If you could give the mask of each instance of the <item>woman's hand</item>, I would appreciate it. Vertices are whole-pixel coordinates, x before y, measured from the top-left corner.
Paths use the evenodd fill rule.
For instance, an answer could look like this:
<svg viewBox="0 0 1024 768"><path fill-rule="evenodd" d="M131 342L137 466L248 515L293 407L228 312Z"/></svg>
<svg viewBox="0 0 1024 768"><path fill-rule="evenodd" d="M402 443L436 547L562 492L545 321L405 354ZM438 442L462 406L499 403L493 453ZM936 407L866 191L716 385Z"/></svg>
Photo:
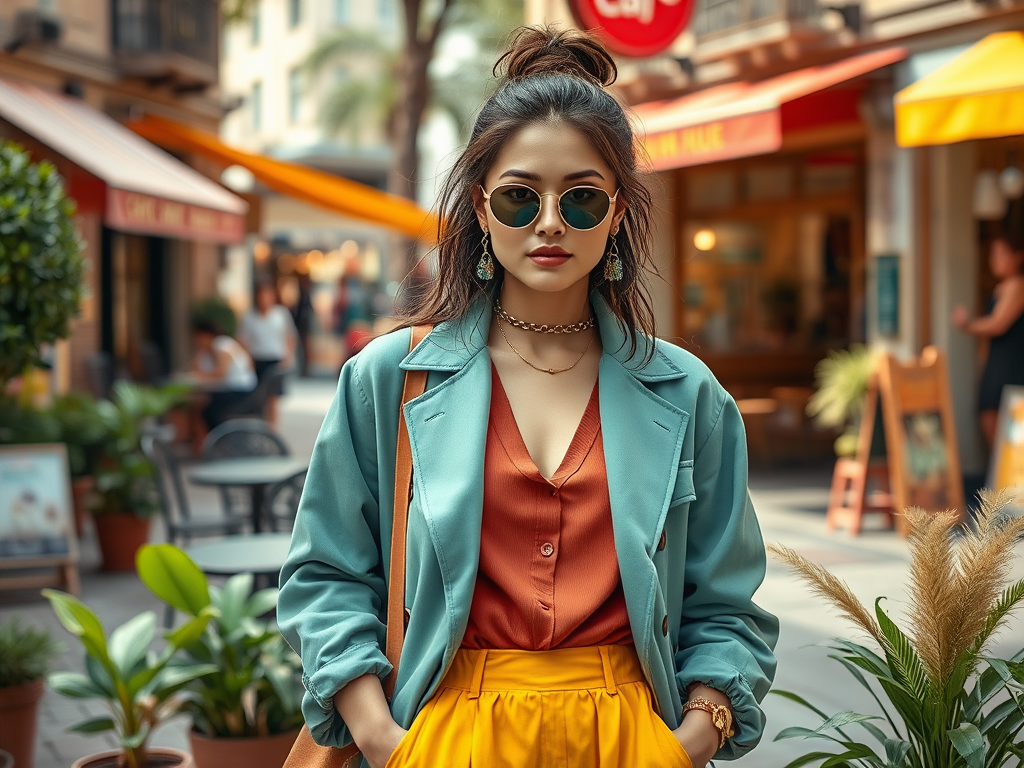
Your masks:
<svg viewBox="0 0 1024 768"><path fill-rule="evenodd" d="M710 714L701 710L692 710L687 712L680 726L672 732L689 755L693 768L704 768L718 750L720 741L720 735L718 729L713 725Z"/></svg>
<svg viewBox="0 0 1024 768"><path fill-rule="evenodd" d="M389 725L379 728L368 734L361 740L356 741L371 768L384 768L400 742L407 732L392 719Z"/></svg>
<svg viewBox="0 0 1024 768"><path fill-rule="evenodd" d="M958 305L953 309L951 316L951 321L954 326L960 329L964 329L970 320L970 314L967 308L962 305Z"/></svg>

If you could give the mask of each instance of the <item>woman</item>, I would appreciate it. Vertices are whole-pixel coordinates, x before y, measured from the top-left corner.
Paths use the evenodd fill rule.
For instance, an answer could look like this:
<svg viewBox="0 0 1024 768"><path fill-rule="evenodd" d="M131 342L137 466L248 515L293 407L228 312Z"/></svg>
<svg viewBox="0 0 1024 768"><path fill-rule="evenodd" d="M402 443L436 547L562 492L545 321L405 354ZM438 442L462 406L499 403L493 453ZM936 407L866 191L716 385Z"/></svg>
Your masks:
<svg viewBox="0 0 1024 768"><path fill-rule="evenodd" d="M989 259L990 270L999 280L985 315L972 319L966 307L957 305L952 314L952 322L959 329L983 339L989 339L989 350L981 381L979 396L979 418L982 430L990 448L994 443L1002 389L1008 385L1024 385L1024 250L1015 246L1005 237L998 237L992 242Z"/></svg>
<svg viewBox="0 0 1024 768"><path fill-rule="evenodd" d="M636 165L635 138L619 104L602 88L614 81L615 65L601 45L585 33L524 29L502 59L505 80L480 111L470 141L443 190L437 279L409 323L433 323L433 332L409 354L409 330L378 337L343 368L338 394L318 439L281 582L278 616L283 633L304 661L305 719L318 743L339 746L355 740L370 768L569 766L639 768L704 766L712 756L735 757L756 746L765 722L758 705L774 676L777 621L750 600L765 574L764 548L746 489L746 453L740 416L732 400L697 359L652 337L653 314L642 280L651 263L651 200ZM382 651L395 446L403 368L428 370L427 391L405 409L415 468L408 531L407 633L391 706L380 686L390 667Z"/></svg>
<svg viewBox="0 0 1024 768"><path fill-rule="evenodd" d="M247 352L236 340L223 333L217 325L207 320L198 320L193 324L194 354L192 369L192 377L202 384L203 393L208 393L208 399L200 413L202 423L196 425L196 444L201 436L227 419L237 404L249 396L256 387L257 379L253 364Z"/></svg>
<svg viewBox="0 0 1024 768"><path fill-rule="evenodd" d="M276 289L273 283L265 282L258 285L255 298L255 306L243 316L239 334L240 340L253 359L257 378L261 379L266 371L276 366L291 367L293 363L297 332L291 313L279 303ZM267 420L272 426L277 426L277 398L283 394L283 381L279 379L267 398L265 414Z"/></svg>

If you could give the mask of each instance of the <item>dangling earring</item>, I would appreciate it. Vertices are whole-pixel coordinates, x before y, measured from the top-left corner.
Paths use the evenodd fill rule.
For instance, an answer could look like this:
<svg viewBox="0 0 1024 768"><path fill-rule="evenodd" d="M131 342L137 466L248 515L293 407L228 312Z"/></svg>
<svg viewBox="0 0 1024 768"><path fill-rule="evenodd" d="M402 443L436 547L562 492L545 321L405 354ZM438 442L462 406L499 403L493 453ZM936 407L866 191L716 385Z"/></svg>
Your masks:
<svg viewBox="0 0 1024 768"><path fill-rule="evenodd" d="M611 245L607 252L604 271L604 278L608 281L618 281L622 279L623 275L623 270L621 260L619 254L617 241L614 234L611 236Z"/></svg>
<svg viewBox="0 0 1024 768"><path fill-rule="evenodd" d="M483 281L488 281L492 279L494 275L494 265L492 257L488 250L489 242L489 232L485 231L481 242L483 253L476 267L476 274L479 279Z"/></svg>

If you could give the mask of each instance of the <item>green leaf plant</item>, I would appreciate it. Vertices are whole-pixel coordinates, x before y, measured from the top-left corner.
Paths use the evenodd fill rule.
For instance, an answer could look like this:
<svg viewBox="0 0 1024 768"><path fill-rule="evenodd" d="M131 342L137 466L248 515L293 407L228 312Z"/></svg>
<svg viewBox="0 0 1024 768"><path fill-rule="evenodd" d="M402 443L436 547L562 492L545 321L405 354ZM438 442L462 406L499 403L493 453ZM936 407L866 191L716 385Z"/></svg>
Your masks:
<svg viewBox="0 0 1024 768"><path fill-rule="evenodd" d="M845 712L830 716L794 692L773 691L812 712L823 721L816 728L786 727L775 739L801 738L831 742L832 751L812 750L790 762L786 768L815 765L825 768L999 768L1019 764L1024 755L1024 648L1006 661L986 654L989 642L1024 598L1024 579L1008 585L1015 544L1024 532L1024 519L1004 514L1012 497L1006 493L982 492L974 526L961 525L955 512L932 514L916 509L909 510L911 559L907 626L905 631L889 618L879 596L871 612L856 597L845 582L789 548L775 544L768 549L845 618L870 637L879 651L847 639L834 639L830 656L873 696L881 714ZM858 726L871 737L871 744L855 740L851 726Z"/></svg>
<svg viewBox="0 0 1024 768"><path fill-rule="evenodd" d="M269 736L298 730L303 722L300 705L302 696L301 662L273 623L260 618L276 607L278 589L274 588L252 592L253 576L249 572L232 576L221 588L210 585L199 567L180 549L168 543L142 546L136 558L138 573L145 585L162 601L195 620L209 611L215 616L201 633L195 634L183 647L183 654L193 664L214 666L217 672L196 679L186 693L182 709L192 716L194 730L205 736L215 738L248 738Z"/></svg>
<svg viewBox="0 0 1024 768"><path fill-rule="evenodd" d="M147 744L153 730L168 718L180 713L184 700L183 691L192 681L217 672L216 665L181 661L176 652L201 634L216 612L211 608L201 612L181 627L164 633L165 647L159 653L151 649L156 629L156 614L149 610L129 620L106 636L102 623L95 613L75 597L59 591L47 589L42 593L50 602L60 623L80 641L85 651L85 673L60 672L49 675L48 684L59 693L72 699L100 699L108 705L110 714L91 718L71 727L71 731L86 734L114 731L123 752L122 765L126 768L143 768L147 766Z"/></svg>

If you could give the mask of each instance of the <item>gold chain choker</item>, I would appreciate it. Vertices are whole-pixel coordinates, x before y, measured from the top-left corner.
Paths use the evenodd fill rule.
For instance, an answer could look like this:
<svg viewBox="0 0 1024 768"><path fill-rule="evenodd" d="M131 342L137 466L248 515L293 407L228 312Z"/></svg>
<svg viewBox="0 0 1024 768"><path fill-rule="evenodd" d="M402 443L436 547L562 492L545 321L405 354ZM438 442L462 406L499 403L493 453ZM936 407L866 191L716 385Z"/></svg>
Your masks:
<svg viewBox="0 0 1024 768"><path fill-rule="evenodd" d="M584 321L572 324L558 325L538 324L517 319L509 314L501 307L500 303L495 302L495 310L501 319L511 326L525 330L548 334L568 334L581 332L594 327L594 319L593 315Z"/></svg>

